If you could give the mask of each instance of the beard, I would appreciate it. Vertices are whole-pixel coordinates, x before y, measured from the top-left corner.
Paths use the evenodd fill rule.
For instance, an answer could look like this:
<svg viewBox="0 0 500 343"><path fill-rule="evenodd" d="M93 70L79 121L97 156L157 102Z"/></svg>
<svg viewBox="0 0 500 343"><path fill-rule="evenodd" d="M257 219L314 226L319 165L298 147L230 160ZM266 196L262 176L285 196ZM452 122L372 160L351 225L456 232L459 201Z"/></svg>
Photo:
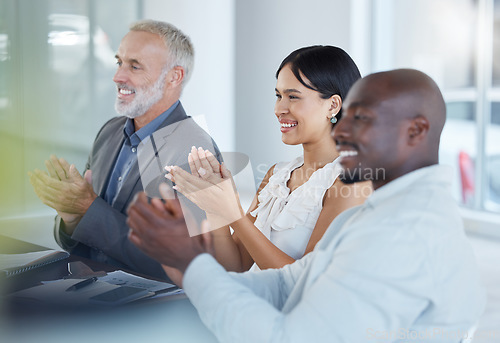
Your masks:
<svg viewBox="0 0 500 343"><path fill-rule="evenodd" d="M117 87L122 89L135 91L134 99L129 103L119 98L116 98L115 105L115 109L118 114L125 116L131 119L144 115L146 112L162 98L164 94L165 81L168 71L164 69L154 84L150 86L146 86L135 89L129 87L125 84L117 84Z"/></svg>
<svg viewBox="0 0 500 343"><path fill-rule="evenodd" d="M361 167L356 167L358 168L350 169L342 169L342 170L338 177L344 184L351 184L364 181L366 181L362 179L361 171Z"/></svg>

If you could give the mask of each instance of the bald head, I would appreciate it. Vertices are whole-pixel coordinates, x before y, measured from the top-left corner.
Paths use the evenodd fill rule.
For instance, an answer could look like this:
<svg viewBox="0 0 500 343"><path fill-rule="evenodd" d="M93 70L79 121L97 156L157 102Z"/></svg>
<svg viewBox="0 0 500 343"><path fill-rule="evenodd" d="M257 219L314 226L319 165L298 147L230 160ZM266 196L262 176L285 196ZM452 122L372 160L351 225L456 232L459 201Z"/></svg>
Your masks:
<svg viewBox="0 0 500 343"><path fill-rule="evenodd" d="M436 152L439 146L439 140L446 118L446 106L442 95L436 83L427 75L417 70L411 69L399 69L390 71L372 74L363 79L359 86L371 89L370 95L379 98L374 100L388 103L397 110L394 119L410 119L419 116L426 118L429 122L429 130L428 137Z"/></svg>
<svg viewBox="0 0 500 343"><path fill-rule="evenodd" d="M349 92L344 102L345 117L338 123L333 136L342 155L342 150L352 150L348 154L353 156L342 160L342 166L354 169L355 178L346 177L344 181L349 182L372 180L375 188L416 169L438 163L439 140L446 117L445 102L437 85L430 77L420 71L409 69L400 69L372 74L356 82ZM383 176L377 176L373 173L376 168L385 170ZM349 163L349 158L358 164Z"/></svg>

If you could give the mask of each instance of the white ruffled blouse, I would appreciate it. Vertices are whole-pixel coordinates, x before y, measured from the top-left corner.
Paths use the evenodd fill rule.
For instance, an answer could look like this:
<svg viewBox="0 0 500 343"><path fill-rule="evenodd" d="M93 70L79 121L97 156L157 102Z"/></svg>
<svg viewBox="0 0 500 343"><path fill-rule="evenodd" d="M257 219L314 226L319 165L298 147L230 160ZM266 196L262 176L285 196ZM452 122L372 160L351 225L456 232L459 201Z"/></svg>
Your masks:
<svg viewBox="0 0 500 343"><path fill-rule="evenodd" d="M303 256L310 237L323 206L323 200L326 190L330 188L340 173L341 169L337 159L314 172L306 182L291 192L287 185L293 170L303 165L303 157L301 156L292 161L277 163L267 185L261 190L258 196L259 206L249 214L257 218L254 225L278 248L294 259L298 259ZM258 269L255 263L252 269Z"/></svg>

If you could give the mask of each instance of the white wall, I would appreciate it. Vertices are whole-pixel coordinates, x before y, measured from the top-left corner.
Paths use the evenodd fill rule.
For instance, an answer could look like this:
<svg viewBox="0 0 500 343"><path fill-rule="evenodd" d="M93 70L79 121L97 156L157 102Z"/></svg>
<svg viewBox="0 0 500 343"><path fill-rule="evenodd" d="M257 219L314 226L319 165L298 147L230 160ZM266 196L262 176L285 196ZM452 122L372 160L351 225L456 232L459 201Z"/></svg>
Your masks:
<svg viewBox="0 0 500 343"><path fill-rule="evenodd" d="M196 53L194 73L182 97L183 104L191 115L206 114L209 129L222 151L235 151L247 154L250 158L256 180L260 181L270 166L279 161L289 160L303 153L300 146L285 146L281 141L281 135L274 113L275 93L275 72L282 60L291 52L300 47L317 44L338 46L350 53L351 26L350 1L334 0L312 0L305 2L301 0L258 0L252 1L218 0L207 1L201 0L144 0L144 17L171 22L191 37ZM360 60L364 58L360 53L360 44L352 44ZM361 9L367 0L354 0L354 4L361 2Z"/></svg>
<svg viewBox="0 0 500 343"><path fill-rule="evenodd" d="M250 156L256 179L260 181L270 166L279 161L289 160L303 153L300 146L293 147L284 145L281 141L280 129L274 113L275 91L275 72L281 62L289 53L298 48L315 44L339 46L349 53L350 31L350 2L339 0L305 0L256 0L254 1L236 1L236 93L235 114L236 150Z"/></svg>
<svg viewBox="0 0 500 343"><path fill-rule="evenodd" d="M144 0L144 18L166 21L173 24L190 37L195 49L195 64L192 76L183 93L181 100L187 113L192 116L205 115L210 133L217 143L221 151L234 151L234 43L235 39L234 20L234 0L185 0L181 1L169 0Z"/></svg>

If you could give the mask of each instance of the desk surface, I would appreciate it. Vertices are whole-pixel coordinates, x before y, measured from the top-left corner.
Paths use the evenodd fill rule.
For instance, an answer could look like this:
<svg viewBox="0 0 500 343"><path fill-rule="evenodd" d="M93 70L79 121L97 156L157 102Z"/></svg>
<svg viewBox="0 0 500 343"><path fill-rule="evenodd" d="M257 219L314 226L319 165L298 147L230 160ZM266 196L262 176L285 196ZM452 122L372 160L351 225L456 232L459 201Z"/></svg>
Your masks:
<svg viewBox="0 0 500 343"><path fill-rule="evenodd" d="M90 310L66 312L54 311L30 313L30 315L16 315L4 309L0 323L0 335L2 342L35 342L39 343L52 342L69 342L73 343L106 342L216 342L215 336L203 325L196 310L185 295L175 295L168 297L149 299L107 310L94 309ZM41 278L56 279L64 276L68 260L54 263L39 269L32 270L24 275L22 284L30 286ZM17 252L38 250L42 247L10 239L3 238L4 249L6 244ZM102 264L100 270L110 271L116 269ZM97 264L84 260L96 271ZM69 261L80 260L79 257L71 256ZM19 282L14 282L14 288L19 289Z"/></svg>
<svg viewBox="0 0 500 343"><path fill-rule="evenodd" d="M5 318L0 329L2 342L23 342L52 343L125 342L216 342L215 338L201 322L195 309L185 296L174 296L174 298L122 307L118 310L92 313L73 313L69 316L49 316L31 317L26 320L12 320Z"/></svg>

